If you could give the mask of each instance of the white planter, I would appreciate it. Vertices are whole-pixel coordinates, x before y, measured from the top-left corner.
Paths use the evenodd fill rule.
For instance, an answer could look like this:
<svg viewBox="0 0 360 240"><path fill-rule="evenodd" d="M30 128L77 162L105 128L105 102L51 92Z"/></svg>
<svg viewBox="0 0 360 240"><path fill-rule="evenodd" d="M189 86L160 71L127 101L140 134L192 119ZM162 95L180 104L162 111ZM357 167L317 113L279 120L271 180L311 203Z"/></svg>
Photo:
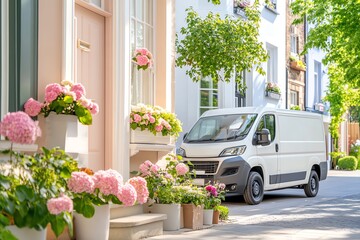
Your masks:
<svg viewBox="0 0 360 240"><path fill-rule="evenodd" d="M28 239L45 240L46 238L46 233L47 233L46 229L40 230L40 231L26 227L22 228L18 228L17 226L13 225L5 227L10 230L15 237L19 240L30 240Z"/></svg>
<svg viewBox="0 0 360 240"><path fill-rule="evenodd" d="M74 212L74 224L75 234L76 240L107 240L109 236L110 210L110 204L99 206L95 206L95 215L91 218L86 218L80 214Z"/></svg>
<svg viewBox="0 0 360 240"><path fill-rule="evenodd" d="M167 218L164 222L163 226L163 230L168 231L176 231L180 229L180 218L181 204L154 204L150 209L151 212L154 213L166 214Z"/></svg>
<svg viewBox="0 0 360 240"><path fill-rule="evenodd" d="M45 118L45 125L46 142L45 146L48 148L59 147L68 153L75 153L88 154L88 126L82 124L78 121L77 116L73 115L56 114L55 112L51 112L49 116Z"/></svg>
<svg viewBox="0 0 360 240"><path fill-rule="evenodd" d="M265 93L265 97L266 96L273 99L279 100L281 98L281 94L276 93L274 92L266 91Z"/></svg>
<svg viewBox="0 0 360 240"><path fill-rule="evenodd" d="M142 131L137 129L135 130L131 130L131 134L130 136L131 140L130 141L131 143L146 144L157 144L166 145L171 144L171 137L169 136L162 136L161 133L157 133L156 136L152 133L149 131L146 130Z"/></svg>
<svg viewBox="0 0 360 240"><path fill-rule="evenodd" d="M203 224L206 225L211 225L213 221L213 209L204 209L203 212Z"/></svg>

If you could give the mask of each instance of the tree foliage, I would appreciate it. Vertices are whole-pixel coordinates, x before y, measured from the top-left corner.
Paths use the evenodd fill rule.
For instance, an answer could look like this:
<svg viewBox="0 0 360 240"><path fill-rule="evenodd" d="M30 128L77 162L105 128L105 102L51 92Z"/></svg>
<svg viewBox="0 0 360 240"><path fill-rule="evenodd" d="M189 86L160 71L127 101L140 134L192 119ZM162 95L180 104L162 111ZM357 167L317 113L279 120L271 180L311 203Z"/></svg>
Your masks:
<svg viewBox="0 0 360 240"><path fill-rule="evenodd" d="M255 65L258 72L264 75L264 70L260 67L260 63L267 60L267 54L262 43L258 41L260 20L259 3L257 0L251 7L245 8L246 18L234 18L227 15L223 20L219 14L210 13L203 19L191 8L187 9L186 27L182 27L180 31L184 38L181 41L177 36L176 45L178 56L176 60L176 65L180 67L187 66L191 67L186 72L195 83L204 77L210 77L217 82L221 80L228 82L235 76L237 82L241 86L241 72L245 70L249 71Z"/></svg>
<svg viewBox="0 0 360 240"><path fill-rule="evenodd" d="M295 0L291 6L292 10L298 17L295 23L301 22L305 16L307 21L314 26L309 33L305 47L305 51L311 48L319 48L323 50L327 53L323 62L329 66L329 76L330 82L327 94L326 99L330 104L330 111L332 118L330 129L332 135L336 140L338 137L338 127L342 120L342 117L351 106L360 106L360 96L359 92L360 84L360 21L359 15L360 11L360 0Z"/></svg>

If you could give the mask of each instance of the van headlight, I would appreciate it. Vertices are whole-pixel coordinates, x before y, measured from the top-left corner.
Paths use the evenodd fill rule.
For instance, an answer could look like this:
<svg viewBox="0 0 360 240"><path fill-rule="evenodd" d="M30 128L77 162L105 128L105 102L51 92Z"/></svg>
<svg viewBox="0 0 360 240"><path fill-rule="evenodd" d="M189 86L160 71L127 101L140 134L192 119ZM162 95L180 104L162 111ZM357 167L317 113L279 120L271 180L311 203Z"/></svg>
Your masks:
<svg viewBox="0 0 360 240"><path fill-rule="evenodd" d="M245 152L246 148L246 147L244 144L243 146L239 146L235 147L227 148L222 151L219 156L221 157L222 156L230 156L241 155Z"/></svg>
<svg viewBox="0 0 360 240"><path fill-rule="evenodd" d="M186 157L186 153L184 149L182 148L178 148L177 151L177 155L179 155L183 157Z"/></svg>

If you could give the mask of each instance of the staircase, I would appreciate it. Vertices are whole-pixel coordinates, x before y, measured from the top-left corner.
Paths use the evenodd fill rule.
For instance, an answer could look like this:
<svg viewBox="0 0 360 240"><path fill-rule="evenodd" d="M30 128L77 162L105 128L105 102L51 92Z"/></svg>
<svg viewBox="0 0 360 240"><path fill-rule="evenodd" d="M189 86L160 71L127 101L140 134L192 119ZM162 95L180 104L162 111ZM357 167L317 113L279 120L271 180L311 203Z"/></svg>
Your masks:
<svg viewBox="0 0 360 240"><path fill-rule="evenodd" d="M160 214L144 213L142 205L136 205L131 207L127 207L115 205L112 205L110 213L110 227L109 240L132 240L141 239L147 237L161 235L163 234L163 221L168 217L164 214Z"/></svg>

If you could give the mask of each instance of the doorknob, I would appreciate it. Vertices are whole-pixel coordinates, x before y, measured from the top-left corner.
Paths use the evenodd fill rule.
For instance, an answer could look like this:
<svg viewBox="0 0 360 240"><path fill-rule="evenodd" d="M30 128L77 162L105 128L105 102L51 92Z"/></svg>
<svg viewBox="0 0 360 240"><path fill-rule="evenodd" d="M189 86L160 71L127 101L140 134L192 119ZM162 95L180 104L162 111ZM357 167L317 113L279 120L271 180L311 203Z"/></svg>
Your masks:
<svg viewBox="0 0 360 240"><path fill-rule="evenodd" d="M275 147L276 152L280 151L279 150L279 146L276 142Z"/></svg>

